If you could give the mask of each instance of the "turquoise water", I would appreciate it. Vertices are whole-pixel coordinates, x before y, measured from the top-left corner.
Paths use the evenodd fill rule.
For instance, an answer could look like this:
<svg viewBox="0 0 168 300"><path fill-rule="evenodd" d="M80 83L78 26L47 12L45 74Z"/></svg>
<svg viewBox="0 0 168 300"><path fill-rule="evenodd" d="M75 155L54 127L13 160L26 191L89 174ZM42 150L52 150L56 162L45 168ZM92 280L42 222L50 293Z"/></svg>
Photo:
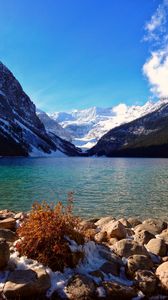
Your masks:
<svg viewBox="0 0 168 300"><path fill-rule="evenodd" d="M6 208L18 211L23 210L29 210L33 202L37 200L57 201L58 200L65 202L69 191L74 191L75 212L84 216L90 217L106 215L121 216L128 216L132 215L139 216L143 218L150 217L162 217L168 220L168 159L115 158L16 158L12 159L0 159L0 209Z"/></svg>

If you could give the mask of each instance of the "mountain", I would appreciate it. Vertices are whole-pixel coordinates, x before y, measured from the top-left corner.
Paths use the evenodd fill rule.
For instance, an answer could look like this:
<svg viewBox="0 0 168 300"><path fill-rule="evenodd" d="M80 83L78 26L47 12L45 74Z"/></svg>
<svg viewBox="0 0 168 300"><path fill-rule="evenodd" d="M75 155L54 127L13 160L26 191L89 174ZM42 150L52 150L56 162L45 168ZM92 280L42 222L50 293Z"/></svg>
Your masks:
<svg viewBox="0 0 168 300"><path fill-rule="evenodd" d="M88 155L107 156L123 156L146 157L168 157L168 103L163 101L160 105L155 111L148 114L140 118L130 122L126 124L121 125L111 130L103 136L93 148L88 151Z"/></svg>
<svg viewBox="0 0 168 300"><path fill-rule="evenodd" d="M162 100L155 103L151 101L146 102L143 106L136 105L132 106L128 106L125 104L120 104L116 106L109 108L102 109L104 108L93 107L88 109L80 110L74 110L70 112L56 112L51 114L50 117L54 120L58 122L66 131L68 131L72 138L73 143L77 146L83 148L88 149L92 147L97 143L100 138L110 130L122 124L127 123L138 118L143 116L158 109L163 103L167 103L167 100L164 101Z"/></svg>
<svg viewBox="0 0 168 300"><path fill-rule="evenodd" d="M74 145L60 138L53 133L48 134L43 124L40 120L36 114L36 107L30 99L23 90L21 86L14 76L7 67L0 62L0 142L0 156L22 156L57 155L63 153L70 155L78 155L79 153L78 149L76 149Z"/></svg>
<svg viewBox="0 0 168 300"><path fill-rule="evenodd" d="M37 108L36 113L38 117L44 125L46 130L48 133L52 133L67 141L71 142L72 140L72 138L69 132L61 126L58 122L51 118L50 118L48 114L38 109Z"/></svg>

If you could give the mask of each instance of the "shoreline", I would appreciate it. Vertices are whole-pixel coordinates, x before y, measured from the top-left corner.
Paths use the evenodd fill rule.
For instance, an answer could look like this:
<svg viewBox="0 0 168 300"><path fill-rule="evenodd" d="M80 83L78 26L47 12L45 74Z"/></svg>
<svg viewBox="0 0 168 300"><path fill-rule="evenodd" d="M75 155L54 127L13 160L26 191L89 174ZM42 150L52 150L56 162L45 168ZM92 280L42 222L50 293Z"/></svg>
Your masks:
<svg viewBox="0 0 168 300"><path fill-rule="evenodd" d="M72 268L65 268L63 272L59 271L53 271L48 267L43 265L32 259L28 259L24 256L20 256L15 246L18 238L16 232L17 227L24 221L27 216L25 212L15 213L5 209L0 212L0 288L1 298L4 294L7 299L39 299L72 299L76 300L81 299L154 299L150 297L167 299L168 295L168 223L159 219L153 219L139 220L137 217L116 219L111 216L102 217L98 219L82 219L80 222L80 230L87 232L88 236L81 245L69 238L67 239L68 245L77 263Z"/></svg>

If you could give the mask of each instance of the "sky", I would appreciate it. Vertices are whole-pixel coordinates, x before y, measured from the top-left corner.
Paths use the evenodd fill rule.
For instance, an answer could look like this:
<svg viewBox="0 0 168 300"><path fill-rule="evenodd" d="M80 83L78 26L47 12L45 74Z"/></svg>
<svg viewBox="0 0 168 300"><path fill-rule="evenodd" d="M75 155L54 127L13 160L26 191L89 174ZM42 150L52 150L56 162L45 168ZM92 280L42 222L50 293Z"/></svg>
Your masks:
<svg viewBox="0 0 168 300"><path fill-rule="evenodd" d="M33 102L40 108L48 112L87 108L93 106L108 107L123 103L129 105L145 103L148 99L168 96L168 26L167 22L168 0L14 0L0 0L0 60L11 70Z"/></svg>

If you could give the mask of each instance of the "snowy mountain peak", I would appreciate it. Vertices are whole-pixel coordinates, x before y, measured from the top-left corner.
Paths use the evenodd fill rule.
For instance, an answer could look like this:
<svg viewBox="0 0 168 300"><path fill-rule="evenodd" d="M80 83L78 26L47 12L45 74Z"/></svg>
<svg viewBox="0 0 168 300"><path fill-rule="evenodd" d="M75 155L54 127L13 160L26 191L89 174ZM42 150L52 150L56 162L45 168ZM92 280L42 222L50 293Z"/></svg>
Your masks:
<svg viewBox="0 0 168 300"><path fill-rule="evenodd" d="M98 140L106 133L111 129L122 124L127 123L131 121L139 118L143 116L160 108L163 104L168 103L168 99L161 99L156 102L149 100L143 105L135 105L129 106L124 103L121 103L115 106L107 108L102 108L94 106L87 109L79 110L75 110L67 112L57 112L50 114L50 117L59 123L72 137L73 142L76 146L84 148L89 148L95 145Z"/></svg>

